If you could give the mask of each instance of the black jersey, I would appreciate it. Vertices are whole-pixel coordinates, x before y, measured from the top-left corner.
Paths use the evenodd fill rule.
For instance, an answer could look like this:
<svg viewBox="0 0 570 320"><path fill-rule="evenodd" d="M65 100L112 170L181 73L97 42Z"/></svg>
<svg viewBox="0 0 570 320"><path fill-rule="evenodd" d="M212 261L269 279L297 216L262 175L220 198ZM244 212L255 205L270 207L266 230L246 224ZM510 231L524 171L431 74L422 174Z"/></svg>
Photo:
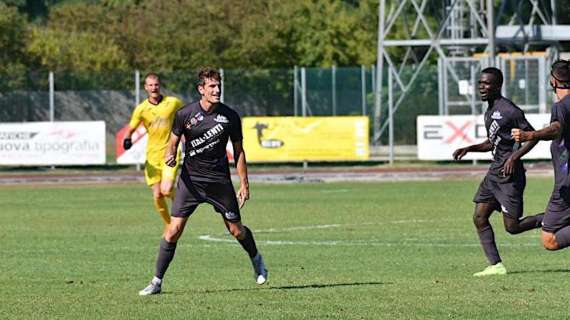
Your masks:
<svg viewBox="0 0 570 320"><path fill-rule="evenodd" d="M553 105L551 115L551 123L557 121L561 124L561 134L557 139L553 140L550 147L555 177L555 184L553 194L554 196L558 196L564 187L568 188L570 183L568 180L568 161L570 150L570 95L567 95L565 98ZM564 191L568 194L568 189Z"/></svg>
<svg viewBox="0 0 570 320"><path fill-rule="evenodd" d="M488 108L484 115L485 125L488 139L493 145L493 161L490 166L489 173L494 176L501 177L504 164L509 157L516 149L515 141L511 135L511 129L515 128L519 128L525 131L535 130L526 119L523 111L511 101L503 97L500 97L493 101L493 105ZM519 172L523 170L522 161L518 161L514 169Z"/></svg>
<svg viewBox="0 0 570 320"><path fill-rule="evenodd" d="M240 116L235 111L226 105L219 103L209 112L203 110L198 100L189 104L177 111L173 125L172 132L178 136L185 135L185 157L181 175L189 176L196 180L205 181L217 181L230 179L229 164L226 152L226 147L229 138L233 143L243 141Z"/></svg>

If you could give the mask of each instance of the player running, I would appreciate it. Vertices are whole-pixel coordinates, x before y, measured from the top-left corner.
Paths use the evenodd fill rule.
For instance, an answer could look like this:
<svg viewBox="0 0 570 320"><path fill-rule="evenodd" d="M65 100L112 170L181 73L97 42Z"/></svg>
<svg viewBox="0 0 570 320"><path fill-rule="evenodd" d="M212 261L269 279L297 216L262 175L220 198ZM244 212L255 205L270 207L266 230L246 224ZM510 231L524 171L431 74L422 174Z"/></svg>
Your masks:
<svg viewBox="0 0 570 320"><path fill-rule="evenodd" d="M489 221L491 214L496 210L503 213L503 220L506 231L511 234L516 234L540 227L543 218L543 214L521 218L523 214L523 193L526 183L525 169L520 158L533 148L537 142L529 142L520 147L511 136L511 128L534 130L525 117L524 112L511 101L501 96L501 89L503 81L502 72L496 68L485 68L481 73L479 83L479 89L482 101L488 102L488 107L484 115L484 120L488 138L484 142L455 150L453 154L454 160L460 160L469 152L493 152L493 160L485 177L481 183L473 201L476 203L473 219L483 250L489 262L489 266L473 276L504 275L507 271L501 260L495 240L493 229Z"/></svg>
<svg viewBox="0 0 570 320"><path fill-rule="evenodd" d="M558 250L570 246L570 180L568 168L570 151L570 60L559 60L553 64L550 77L550 83L558 101L552 106L550 126L537 131L527 131L523 128L512 129L512 135L515 140L520 142L525 141L552 140L550 148L554 170L555 180L554 188L545 212L542 229L541 238L544 247L549 250Z"/></svg>
<svg viewBox="0 0 570 320"><path fill-rule="evenodd" d="M201 203L211 204L221 215L228 230L237 240L250 257L253 267L256 284L263 284L267 281L268 273L261 255L258 251L252 231L241 223L240 209L249 198L249 187L246 160L242 144L243 137L240 117L234 110L220 102L221 90L221 76L215 69L204 69L199 72L197 88L201 96L200 100L187 105L176 113L171 136L166 155L166 165L176 166L175 154L181 137L185 138L185 158L172 210L172 221L160 242L155 275L148 286L139 292L139 295L150 295L160 293L163 277L174 255L177 244L189 217ZM236 196L231 180L226 148L229 138L233 146L237 172L241 182Z"/></svg>
<svg viewBox="0 0 570 320"><path fill-rule="evenodd" d="M163 96L160 91L160 80L158 75L154 73L150 73L145 76L144 89L149 97L136 107L129 123L129 129L126 134L123 143L124 150L130 149L132 145L131 135L138 127L141 122L142 122L147 132L148 138L146 149L145 176L145 180L152 190L153 195L154 205L166 225L170 224L170 216L165 197L173 197L172 191L178 168L178 166L171 167L164 165L163 161L167 145L169 141L170 133L175 113L179 109L183 106L182 101L175 97Z"/></svg>

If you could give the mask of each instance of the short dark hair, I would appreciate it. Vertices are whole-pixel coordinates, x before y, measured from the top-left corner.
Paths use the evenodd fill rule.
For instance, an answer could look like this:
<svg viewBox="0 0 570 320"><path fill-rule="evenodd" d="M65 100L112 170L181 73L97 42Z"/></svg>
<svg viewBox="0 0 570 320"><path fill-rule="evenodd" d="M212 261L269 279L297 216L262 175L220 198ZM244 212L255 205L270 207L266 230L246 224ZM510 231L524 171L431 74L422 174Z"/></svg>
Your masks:
<svg viewBox="0 0 570 320"><path fill-rule="evenodd" d="M156 78L160 83L160 78L158 74L153 72L150 72L146 74L144 78L144 82L146 82L146 79L151 78Z"/></svg>
<svg viewBox="0 0 570 320"><path fill-rule="evenodd" d="M206 81L206 79L211 79L219 81L221 81L221 75L219 71L213 68L203 68L199 70L198 75L198 81L197 86L204 86Z"/></svg>
<svg viewBox="0 0 570 320"><path fill-rule="evenodd" d="M560 86L559 88L570 89L570 60L557 60L552 64L551 69L551 73L552 77L558 81Z"/></svg>
<svg viewBox="0 0 570 320"><path fill-rule="evenodd" d="M497 84L500 86L502 86L503 82L503 75L501 70L497 68L493 67L489 67L482 70L481 73L485 73L494 75L495 77L496 84Z"/></svg>

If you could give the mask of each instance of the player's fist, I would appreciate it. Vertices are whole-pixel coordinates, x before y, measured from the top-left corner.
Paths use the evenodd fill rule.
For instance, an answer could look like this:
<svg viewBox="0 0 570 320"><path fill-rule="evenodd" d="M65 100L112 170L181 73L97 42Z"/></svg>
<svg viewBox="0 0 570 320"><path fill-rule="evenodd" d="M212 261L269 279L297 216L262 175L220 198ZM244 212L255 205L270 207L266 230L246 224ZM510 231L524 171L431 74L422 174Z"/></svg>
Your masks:
<svg viewBox="0 0 570 320"><path fill-rule="evenodd" d="M131 148L133 144L132 145L132 140L129 138L125 138L123 141L123 147L126 151L127 150Z"/></svg>
<svg viewBox="0 0 570 320"><path fill-rule="evenodd" d="M522 142L530 140L530 133L524 131L518 128L515 128L511 130L511 135L516 142Z"/></svg>
<svg viewBox="0 0 570 320"><path fill-rule="evenodd" d="M165 164L170 167L175 167L177 162L176 163L176 159L175 155L169 154L171 155L167 155L167 157L165 159Z"/></svg>

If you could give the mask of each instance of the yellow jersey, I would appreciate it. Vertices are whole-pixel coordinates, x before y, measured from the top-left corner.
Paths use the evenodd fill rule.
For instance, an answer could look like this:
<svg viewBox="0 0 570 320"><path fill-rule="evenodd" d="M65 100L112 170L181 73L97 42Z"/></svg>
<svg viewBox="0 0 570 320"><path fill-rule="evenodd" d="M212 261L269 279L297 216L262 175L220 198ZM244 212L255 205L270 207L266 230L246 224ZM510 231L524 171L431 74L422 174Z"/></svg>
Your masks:
<svg viewBox="0 0 570 320"><path fill-rule="evenodd" d="M148 99L145 100L135 108L128 126L135 130L141 122L147 131L148 138L146 150L146 161L155 164L159 164L163 162L166 149L170 138L170 134L176 111L183 107L182 101L176 97L164 96L158 105L151 104Z"/></svg>

